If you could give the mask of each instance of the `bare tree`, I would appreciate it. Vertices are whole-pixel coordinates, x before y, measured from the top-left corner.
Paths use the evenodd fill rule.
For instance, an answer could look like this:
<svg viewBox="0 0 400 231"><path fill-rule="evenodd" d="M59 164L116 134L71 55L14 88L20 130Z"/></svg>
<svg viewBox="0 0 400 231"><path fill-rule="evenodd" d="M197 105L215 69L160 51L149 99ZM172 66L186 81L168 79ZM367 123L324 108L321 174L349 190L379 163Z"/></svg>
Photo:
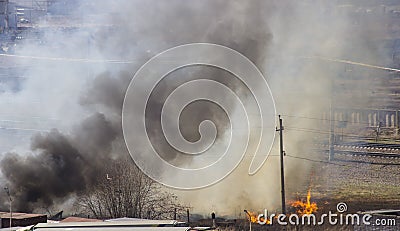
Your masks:
<svg viewBox="0 0 400 231"><path fill-rule="evenodd" d="M101 177L96 185L93 186L85 195L81 195L78 201L78 206L85 212L90 214L96 218L108 218L129 217L155 219L173 219L175 211L178 218L184 216L186 208L178 202L177 197L173 194L168 192L157 183L145 175L144 173L128 160L117 160L106 169L107 174Z"/></svg>

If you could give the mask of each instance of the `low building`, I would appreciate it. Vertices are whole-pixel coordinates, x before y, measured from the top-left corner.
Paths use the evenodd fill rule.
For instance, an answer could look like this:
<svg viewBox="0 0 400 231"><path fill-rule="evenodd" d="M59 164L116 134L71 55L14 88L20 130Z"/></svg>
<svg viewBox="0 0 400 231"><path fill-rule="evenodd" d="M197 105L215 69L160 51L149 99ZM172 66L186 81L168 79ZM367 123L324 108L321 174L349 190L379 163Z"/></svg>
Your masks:
<svg viewBox="0 0 400 231"><path fill-rule="evenodd" d="M11 217L11 221L12 227L17 227L17 226L21 227L33 225L40 223L46 223L47 221L47 215L43 214L37 214L17 213L12 213L12 218L9 212L0 212L0 228L5 228L10 227L10 217Z"/></svg>
<svg viewBox="0 0 400 231"><path fill-rule="evenodd" d="M86 220L79 222L70 222L48 223L40 223L31 228L31 230L38 230L36 231L45 230L78 230L76 231L83 230L113 230L117 231L126 230L154 231L158 230L163 231L192 231L215 230L209 227L194 227L196 228L188 227L184 222L180 222L176 220L153 220L133 218L125 218L120 218L101 221L89 222Z"/></svg>

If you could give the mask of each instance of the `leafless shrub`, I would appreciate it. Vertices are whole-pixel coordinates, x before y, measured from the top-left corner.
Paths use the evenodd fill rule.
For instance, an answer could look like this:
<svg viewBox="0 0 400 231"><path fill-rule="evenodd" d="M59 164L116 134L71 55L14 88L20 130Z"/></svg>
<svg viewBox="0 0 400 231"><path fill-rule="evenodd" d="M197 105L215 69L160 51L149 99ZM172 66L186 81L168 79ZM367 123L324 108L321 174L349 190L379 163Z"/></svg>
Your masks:
<svg viewBox="0 0 400 231"><path fill-rule="evenodd" d="M173 219L176 212L176 218L182 217L187 208L180 204L177 197L173 194L167 191L160 185L142 173L142 171L129 161L125 159L123 160L118 160L108 166L106 170L107 175L101 177L98 182L85 194L80 196L77 202L77 205L83 213L89 214L94 217L101 219L108 218L129 217L153 219Z"/></svg>

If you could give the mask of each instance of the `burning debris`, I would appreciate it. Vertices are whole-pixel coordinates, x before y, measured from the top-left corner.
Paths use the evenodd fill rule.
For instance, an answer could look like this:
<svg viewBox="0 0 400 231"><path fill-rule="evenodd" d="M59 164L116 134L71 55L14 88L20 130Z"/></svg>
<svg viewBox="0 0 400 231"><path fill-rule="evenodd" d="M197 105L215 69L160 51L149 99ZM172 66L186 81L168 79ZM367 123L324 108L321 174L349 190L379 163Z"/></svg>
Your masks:
<svg viewBox="0 0 400 231"><path fill-rule="evenodd" d="M271 224L271 222L268 217L268 214L264 214L264 216L260 216L259 218L259 215L253 212L246 210L243 211L247 214L247 219L252 223L257 223L261 222L267 224ZM266 216L267 218L264 217Z"/></svg>
<svg viewBox="0 0 400 231"><path fill-rule="evenodd" d="M311 202L311 189L309 189L307 195L306 201L305 202L302 200L297 200L290 205L297 209L296 211L299 215L312 214L316 213L318 209L316 202Z"/></svg>

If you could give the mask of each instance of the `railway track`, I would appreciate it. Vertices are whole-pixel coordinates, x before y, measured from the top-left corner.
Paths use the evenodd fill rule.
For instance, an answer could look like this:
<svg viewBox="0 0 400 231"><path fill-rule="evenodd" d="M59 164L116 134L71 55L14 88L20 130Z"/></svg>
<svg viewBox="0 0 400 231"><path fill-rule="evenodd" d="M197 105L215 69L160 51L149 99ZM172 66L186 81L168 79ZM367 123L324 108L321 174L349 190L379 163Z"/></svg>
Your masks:
<svg viewBox="0 0 400 231"><path fill-rule="evenodd" d="M349 155L356 156L365 156L383 158L400 158L400 144L384 144L374 143L356 142L351 143L346 143L342 144L334 145L335 154ZM329 144L318 144L317 147L320 150L329 151Z"/></svg>

